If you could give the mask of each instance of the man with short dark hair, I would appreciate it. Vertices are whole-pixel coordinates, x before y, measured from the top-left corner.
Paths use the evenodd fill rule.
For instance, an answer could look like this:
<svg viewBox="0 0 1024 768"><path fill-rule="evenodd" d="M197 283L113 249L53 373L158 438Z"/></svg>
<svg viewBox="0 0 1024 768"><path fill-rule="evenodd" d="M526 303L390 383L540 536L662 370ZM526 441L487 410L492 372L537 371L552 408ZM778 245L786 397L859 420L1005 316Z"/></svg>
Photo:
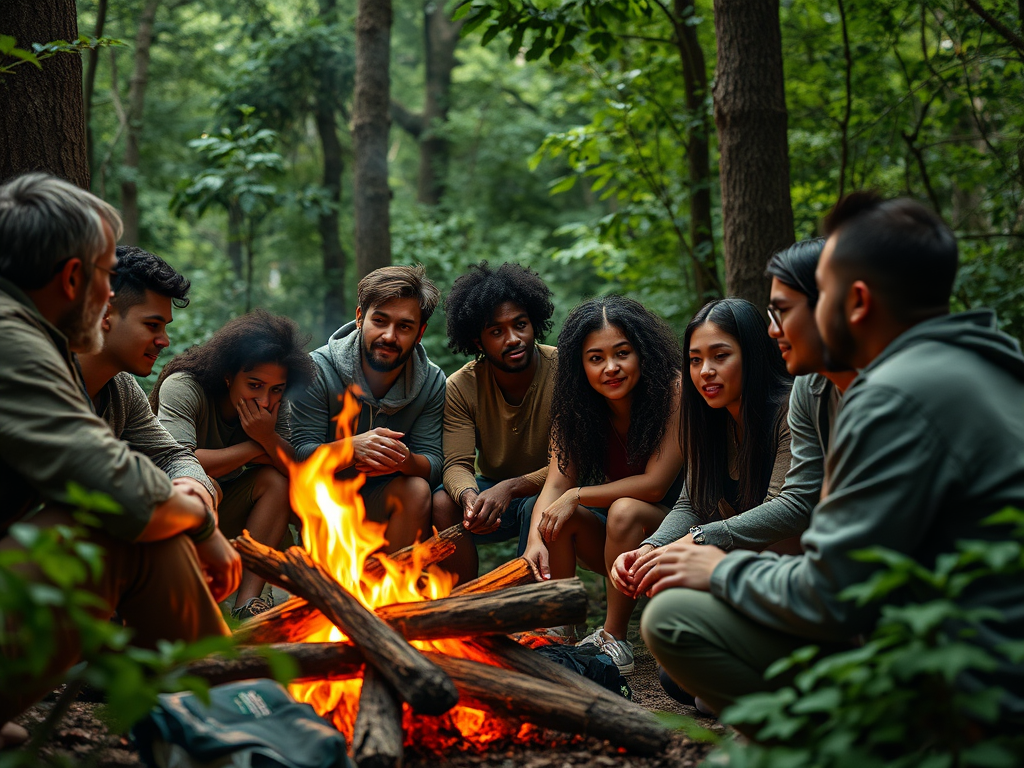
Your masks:
<svg viewBox="0 0 1024 768"><path fill-rule="evenodd" d="M981 522L1007 505L1024 509L1024 358L1016 341L997 330L994 315L985 309L950 316L948 304L958 260L955 237L937 216L919 203L859 193L842 200L826 222L829 236L817 268L818 300L815 319L832 367L860 371L846 392L827 461L824 493L802 538L805 556L779 558L771 553L735 552L690 545L663 562L664 575L656 580L641 629L649 647L678 684L719 710L745 694L784 684L786 679L763 680L764 671L778 659L813 640L835 649L875 627L880 606L840 599L844 589L867 580L883 566L851 559L849 553L876 545L895 550L931 569L942 554L955 552L957 540L1002 541L1006 531ZM963 593L958 602L963 609L983 607L1000 611L1005 621L979 623L976 640L1003 662L989 675L964 675L957 683L970 690L997 682L1010 694L1000 703L1007 717L1024 719L1024 669L1000 655L1003 644L1024 640L1024 581L996 576Z"/></svg>
<svg viewBox="0 0 1024 768"><path fill-rule="evenodd" d="M476 357L448 379L444 423L444 488L433 494L434 524L439 530L461 522L474 536L460 538L455 554L441 564L463 581L476 577L478 569L476 544L518 538L520 552L524 551L533 507L547 475L552 399L557 349L540 343L551 327L551 292L536 272L512 262L493 269L483 260L455 281L445 301L449 347L454 351Z"/></svg>
<svg viewBox="0 0 1024 768"><path fill-rule="evenodd" d="M431 490L440 480L442 467L441 433L446 375L430 360L420 341L441 295L420 266L390 266L377 269L358 282L356 319L337 330L325 345L311 353L318 372L313 384L293 402L292 439L298 461L306 460L322 444L336 441L344 391L353 387L362 405L352 432L353 463L340 474L351 479L361 472L367 479L361 490L368 520L387 524L388 552L394 551L430 534Z"/></svg>
<svg viewBox="0 0 1024 768"><path fill-rule="evenodd" d="M110 281L114 293L101 324L103 335L103 348L95 353L79 355L79 362L87 391L97 412L110 426L115 436L124 441L133 449L148 456L179 487L191 489L216 509L216 490L192 451L176 442L160 423L149 404L147 396L136 380L136 376L149 376L162 350L170 346L166 328L173 320L173 307L187 307L190 282L157 256L133 246L117 246L117 273Z"/></svg>
<svg viewBox="0 0 1024 768"><path fill-rule="evenodd" d="M100 598L99 616L117 613L135 630L134 643L153 648L160 639L192 641L204 636L228 634L214 598L233 592L242 573L239 556L217 530L214 513L194 489L177 487L148 458L129 449L93 411L72 354L94 352L101 346L100 324L112 291L110 280L117 268L115 245L122 223L113 208L89 193L45 174L28 174L0 186L0 486L5 490L0 511L0 549L21 547L8 530L15 522L37 527L74 524L64 500L69 482L110 496L121 507L121 514L97 514L100 524L86 539L104 551L104 572L86 587ZM6 722L59 680L59 675L77 660L78 644L73 625L59 612L55 617L56 654L44 675L23 681L0 697L0 723ZM28 578L42 578L27 565ZM3 647L1 653L18 653L18 648Z"/></svg>

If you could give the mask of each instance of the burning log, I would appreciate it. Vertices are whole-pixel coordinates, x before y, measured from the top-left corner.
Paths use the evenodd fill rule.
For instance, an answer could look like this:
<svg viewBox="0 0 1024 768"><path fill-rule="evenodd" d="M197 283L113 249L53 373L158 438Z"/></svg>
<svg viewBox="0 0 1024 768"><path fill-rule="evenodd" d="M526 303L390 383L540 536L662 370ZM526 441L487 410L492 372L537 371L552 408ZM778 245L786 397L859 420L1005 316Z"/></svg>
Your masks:
<svg viewBox="0 0 1024 768"><path fill-rule="evenodd" d="M669 733L650 712L604 688L595 682L562 666L506 637L486 637L475 642L508 669L555 683L562 691L569 690L592 701L589 717L597 729L596 735L640 754L653 754L663 751L670 737Z"/></svg>
<svg viewBox="0 0 1024 768"><path fill-rule="evenodd" d="M365 608L303 550L293 547L282 553L256 542L244 531L233 543L247 569L283 588L300 595L316 607L361 649L368 663L376 667L414 711L425 714L440 714L450 709L457 702L457 692L450 679L435 665L430 662L382 620Z"/></svg>
<svg viewBox="0 0 1024 768"><path fill-rule="evenodd" d="M475 579L456 586L451 592L452 596L477 593L491 592L509 587L532 583L539 581L536 576L530 563L525 557L518 557Z"/></svg>
<svg viewBox="0 0 1024 768"><path fill-rule="evenodd" d="M287 654L297 663L299 670L295 681L349 679L358 677L364 667L364 655L353 645L346 643L304 643L298 642L269 646L269 651ZM273 676L271 668L263 649L248 648L242 650L237 658L215 655L186 665L185 673L202 678L210 685L217 685L232 681Z"/></svg>
<svg viewBox="0 0 1024 768"><path fill-rule="evenodd" d="M372 667L367 666L362 685L357 718L354 727L352 749L353 760L359 768L401 768L404 754L404 733L402 723L402 707L390 685Z"/></svg>
<svg viewBox="0 0 1024 768"><path fill-rule="evenodd" d="M457 524L435 534L422 542L408 546L389 555L375 555L367 559L362 573L373 578L381 578L387 573L381 560L388 560L402 567L410 566L417 555L423 567L442 561L455 552L457 542L466 532L462 525Z"/></svg>
<svg viewBox="0 0 1024 768"><path fill-rule="evenodd" d="M519 673L468 660L427 652L429 657L443 669L456 684L462 704L479 705L505 716L520 718L540 726L570 733L581 733L608 741L638 754L652 755L663 751L671 736L652 716L624 699L611 694L607 697L585 686L575 687L572 695L567 696L565 688ZM647 717L636 716L632 709L642 711ZM641 731L632 730L637 724Z"/></svg>

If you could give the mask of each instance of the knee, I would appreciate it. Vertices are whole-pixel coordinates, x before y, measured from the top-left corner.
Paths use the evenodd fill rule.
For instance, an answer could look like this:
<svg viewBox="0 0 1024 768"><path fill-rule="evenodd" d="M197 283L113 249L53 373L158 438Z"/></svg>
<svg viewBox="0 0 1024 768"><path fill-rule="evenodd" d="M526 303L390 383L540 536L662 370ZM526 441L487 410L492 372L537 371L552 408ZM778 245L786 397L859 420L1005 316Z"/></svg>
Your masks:
<svg viewBox="0 0 1024 768"><path fill-rule="evenodd" d="M253 494L256 499L266 495L270 495L287 497L289 486L289 479L274 467L264 466L257 470L253 486Z"/></svg>
<svg viewBox="0 0 1024 768"><path fill-rule="evenodd" d="M606 531L608 538L615 539L623 538L633 531L638 527L638 506L641 502L631 498L620 498L612 503L608 508Z"/></svg>
<svg viewBox="0 0 1024 768"><path fill-rule="evenodd" d="M431 500L433 524L441 530L462 521L462 510L443 488L433 493Z"/></svg>
<svg viewBox="0 0 1024 768"><path fill-rule="evenodd" d="M700 634L699 619L708 612L707 602L717 600L708 593L688 589L676 588L661 592L650 601L642 613L640 631L646 646L657 656L657 649L671 648L678 650L688 637Z"/></svg>
<svg viewBox="0 0 1024 768"><path fill-rule="evenodd" d="M401 484L396 491L401 500L401 509L407 514L429 520L432 508L431 489L428 483L425 479L417 477L405 477L394 481Z"/></svg>

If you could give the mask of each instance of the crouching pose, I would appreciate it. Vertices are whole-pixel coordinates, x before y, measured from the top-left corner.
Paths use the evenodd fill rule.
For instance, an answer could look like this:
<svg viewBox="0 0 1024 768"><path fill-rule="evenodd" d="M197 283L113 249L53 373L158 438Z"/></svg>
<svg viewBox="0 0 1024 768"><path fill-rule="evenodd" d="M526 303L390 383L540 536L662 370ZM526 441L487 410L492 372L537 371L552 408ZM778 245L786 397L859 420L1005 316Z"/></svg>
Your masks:
<svg viewBox="0 0 1024 768"><path fill-rule="evenodd" d="M575 575L577 559L597 573L606 574L619 554L633 549L658 528L681 489L682 458L679 447L680 347L667 324L636 301L616 296L584 302L571 312L558 339L558 366L552 410L552 453L547 480L534 508L526 555L546 577L569 578ZM606 623L581 642L595 644L608 654L624 674L632 673L634 664L631 644L625 639L634 599L609 586Z"/></svg>

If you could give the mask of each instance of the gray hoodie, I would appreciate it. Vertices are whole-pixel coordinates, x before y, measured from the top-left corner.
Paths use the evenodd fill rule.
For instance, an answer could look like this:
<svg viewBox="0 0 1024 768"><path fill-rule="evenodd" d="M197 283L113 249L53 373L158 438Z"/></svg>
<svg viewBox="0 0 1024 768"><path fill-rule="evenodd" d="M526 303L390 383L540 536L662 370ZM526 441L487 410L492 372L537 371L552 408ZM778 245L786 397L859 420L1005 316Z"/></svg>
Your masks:
<svg viewBox="0 0 1024 768"><path fill-rule="evenodd" d="M373 396L363 374L361 363L362 335L353 320L334 332L326 345L310 353L318 370L314 381L306 391L292 402L292 441L298 461L306 460L321 444L336 440L336 420L342 408L341 397L349 386L356 385L361 391L362 408L354 434L359 434L380 427L404 433L402 440L412 452L428 457L431 468L429 482L432 488L440 483L443 462L442 441L442 424L445 396L445 375L428 357L422 345L418 343L391 389L379 400Z"/></svg>
<svg viewBox="0 0 1024 768"><path fill-rule="evenodd" d="M929 319L900 335L860 374L847 391L835 427L834 442L826 463L825 491L801 540L806 555L791 557L735 550L719 563L712 576L711 591L749 617L774 628L815 639L840 640L871 630L879 615L879 605L859 607L838 597L845 588L868 580L881 566L852 560L849 552L873 546L889 547L931 568L940 554L955 551L958 540L1004 541L1005 527L979 525L984 518L1008 506L1024 508L1024 358L1016 341L997 330L994 315L987 310ZM977 582L958 599L965 608L990 607L1002 612L1006 621L986 623L979 629L978 640L990 649L1010 640L1024 641L1024 579L1018 577ZM1016 715L1024 714L1024 667L1006 665L990 678L965 682L970 687L997 680L1012 693L1005 706Z"/></svg>

